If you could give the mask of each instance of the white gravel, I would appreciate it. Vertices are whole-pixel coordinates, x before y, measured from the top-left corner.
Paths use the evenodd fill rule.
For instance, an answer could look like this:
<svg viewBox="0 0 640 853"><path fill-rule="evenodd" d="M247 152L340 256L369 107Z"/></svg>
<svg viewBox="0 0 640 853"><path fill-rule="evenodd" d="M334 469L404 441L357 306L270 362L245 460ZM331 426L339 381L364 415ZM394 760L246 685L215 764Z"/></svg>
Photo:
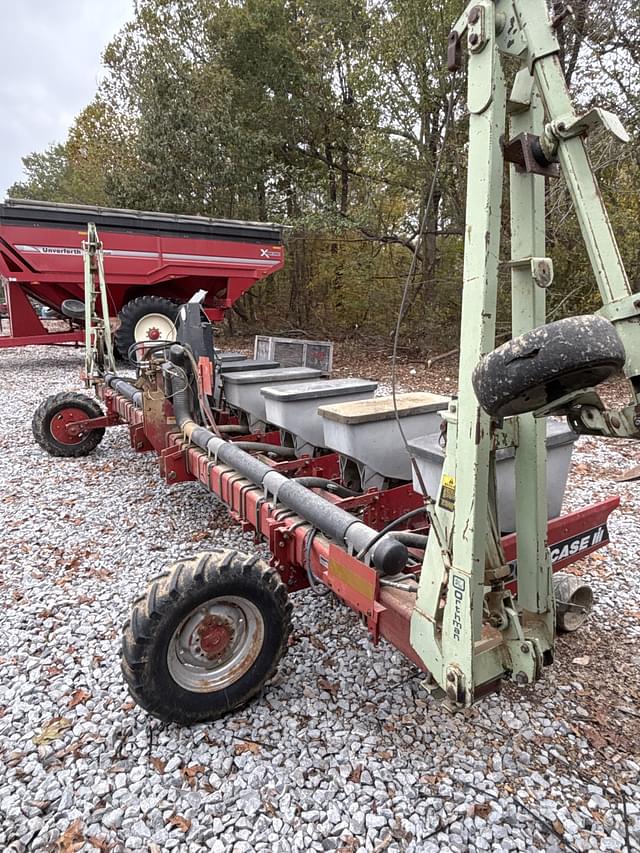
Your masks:
<svg viewBox="0 0 640 853"><path fill-rule="evenodd" d="M169 562L220 541L250 551L252 541L231 527L224 508L192 483L166 489L152 454L133 454L124 429L112 429L93 456L78 461L51 459L32 443L30 415L45 394L78 389L79 351L36 348L0 352L0 476L3 544L0 556L0 849L15 851L233 851L324 851L611 850L640 849L640 768L638 682L640 606L640 485L615 486L608 472L631 466L636 448L581 439L566 505L576 507L619 490L625 504L610 525L616 544L580 566L597 588L597 606L588 628L559 642L559 661L534 688L508 688L467 712L451 716L424 693L415 669L387 645L372 647L358 621L342 605L306 592L295 597L293 642L276 679L261 699L227 720L183 730L151 720L128 700L118 665L119 630L134 596Z"/></svg>

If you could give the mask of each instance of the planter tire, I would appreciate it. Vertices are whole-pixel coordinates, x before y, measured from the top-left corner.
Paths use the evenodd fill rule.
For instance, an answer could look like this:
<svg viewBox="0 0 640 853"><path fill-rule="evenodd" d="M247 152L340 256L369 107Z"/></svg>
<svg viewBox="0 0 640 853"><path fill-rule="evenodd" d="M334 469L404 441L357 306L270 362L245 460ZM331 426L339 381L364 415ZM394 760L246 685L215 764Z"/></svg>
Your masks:
<svg viewBox="0 0 640 853"><path fill-rule="evenodd" d="M65 435L65 423L92 418L103 417L104 413L97 401L85 395L71 392L63 392L46 398L35 411L32 420L32 432L37 443L51 456L73 458L84 457L91 453L101 441L105 432L104 428L89 430L76 436Z"/></svg>
<svg viewBox="0 0 640 853"><path fill-rule="evenodd" d="M174 564L169 571L151 581L145 594L134 603L130 617L124 626L121 657L122 671L133 699L149 713L163 721L187 725L214 720L243 706L259 693L275 672L280 659L286 651L291 627L291 604L278 573L258 558L230 550L214 550Z"/></svg>
<svg viewBox="0 0 640 853"><path fill-rule="evenodd" d="M569 393L598 385L615 375L624 365L626 356L623 345L612 323L596 314L568 318L545 325L517 337L490 353L481 360L473 374L473 386L478 400L485 411L496 418L531 412L553 403Z"/></svg>

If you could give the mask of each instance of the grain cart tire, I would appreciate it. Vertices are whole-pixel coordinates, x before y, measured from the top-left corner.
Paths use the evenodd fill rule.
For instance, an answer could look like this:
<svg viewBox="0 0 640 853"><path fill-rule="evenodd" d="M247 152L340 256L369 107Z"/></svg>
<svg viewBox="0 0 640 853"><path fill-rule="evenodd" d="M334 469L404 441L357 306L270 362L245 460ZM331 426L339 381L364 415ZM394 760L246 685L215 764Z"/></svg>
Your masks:
<svg viewBox="0 0 640 853"><path fill-rule="evenodd" d="M286 650L291 627L291 604L278 573L257 557L220 549L174 564L169 571L150 582L146 594L134 602L130 618L124 626L121 657L122 670L132 696L141 707L163 721L188 725L216 719L242 706L259 693L275 672L279 661Z"/></svg>
<svg viewBox="0 0 640 853"><path fill-rule="evenodd" d="M83 394L71 392L63 392L46 398L35 411L32 420L32 429L35 440L46 452L53 456L74 458L86 456L94 450L103 438L105 432L104 428L91 429L77 435L69 435L65 429L66 424L76 421L103 417L104 413L97 401Z"/></svg>
<svg viewBox="0 0 640 853"><path fill-rule="evenodd" d="M143 296L131 300L123 306L118 315L120 324L115 333L114 340L117 351L123 358L127 358L130 350L134 343L147 342L151 344L164 340L175 340L175 322L179 308L177 304L171 300L163 297L153 296Z"/></svg>
<svg viewBox="0 0 640 853"><path fill-rule="evenodd" d="M596 314L567 318L542 326L513 339L485 356L476 367L473 374L473 385L478 400L485 411L497 418L535 411L574 391L595 386L611 377L623 367L626 358L624 348L612 323Z"/></svg>

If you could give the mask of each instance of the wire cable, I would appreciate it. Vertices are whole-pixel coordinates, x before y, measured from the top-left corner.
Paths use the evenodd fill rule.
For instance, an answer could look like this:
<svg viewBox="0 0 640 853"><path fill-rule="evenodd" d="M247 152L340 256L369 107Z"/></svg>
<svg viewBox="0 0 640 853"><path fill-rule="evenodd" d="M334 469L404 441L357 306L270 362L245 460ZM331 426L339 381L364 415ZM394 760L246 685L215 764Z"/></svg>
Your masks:
<svg viewBox="0 0 640 853"><path fill-rule="evenodd" d="M317 528L311 528L307 535L305 547L305 567L310 587L314 594L320 596L327 595L331 590L326 586L317 580L313 574L311 567L311 553L314 540L319 531Z"/></svg>
<svg viewBox="0 0 640 853"><path fill-rule="evenodd" d="M456 102L456 94L455 89L457 74L453 72L451 86L443 130L442 144L434 165L434 171L427 200L418 232L417 239L410 267L405 282L394 335L391 385L395 419L405 448L409 456L412 468L415 474L425 499L425 505L441 549L445 549L441 538L433 510L434 500L428 493L423 477L410 446L401 422L397 399L397 356L402 324L407 303L410 286L416 271L418 253L426 232L427 221L432 204L440 168L447 141Z"/></svg>

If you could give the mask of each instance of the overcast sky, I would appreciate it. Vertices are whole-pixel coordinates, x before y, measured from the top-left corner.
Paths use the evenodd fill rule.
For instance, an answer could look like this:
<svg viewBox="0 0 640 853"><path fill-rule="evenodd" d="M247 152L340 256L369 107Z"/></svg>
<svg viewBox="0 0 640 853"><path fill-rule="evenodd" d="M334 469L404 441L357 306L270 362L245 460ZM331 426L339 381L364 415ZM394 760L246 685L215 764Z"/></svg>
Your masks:
<svg viewBox="0 0 640 853"><path fill-rule="evenodd" d="M5 198L7 187L23 177L21 157L33 151L43 151L51 142L63 142L74 117L92 99L101 75L100 59L103 50L112 37L133 13L133 0L9 0L2 1L2 70L0 74L0 118L1 124L0 199Z"/></svg>

